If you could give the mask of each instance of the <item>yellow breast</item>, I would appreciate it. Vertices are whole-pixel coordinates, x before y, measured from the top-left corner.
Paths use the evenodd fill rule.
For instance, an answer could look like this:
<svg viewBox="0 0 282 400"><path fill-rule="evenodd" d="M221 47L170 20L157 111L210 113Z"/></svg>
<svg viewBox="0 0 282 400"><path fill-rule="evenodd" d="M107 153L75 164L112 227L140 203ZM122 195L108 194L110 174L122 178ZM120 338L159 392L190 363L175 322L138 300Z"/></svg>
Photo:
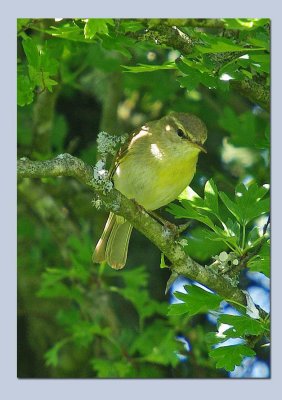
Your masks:
<svg viewBox="0 0 282 400"><path fill-rule="evenodd" d="M174 200L190 183L194 175L199 152L196 148L185 146L180 149L171 146L156 144L151 140L144 146L139 146L135 145L126 155L122 160L115 173L113 178L115 187L129 199L134 199L147 210L154 210L167 204Z"/></svg>

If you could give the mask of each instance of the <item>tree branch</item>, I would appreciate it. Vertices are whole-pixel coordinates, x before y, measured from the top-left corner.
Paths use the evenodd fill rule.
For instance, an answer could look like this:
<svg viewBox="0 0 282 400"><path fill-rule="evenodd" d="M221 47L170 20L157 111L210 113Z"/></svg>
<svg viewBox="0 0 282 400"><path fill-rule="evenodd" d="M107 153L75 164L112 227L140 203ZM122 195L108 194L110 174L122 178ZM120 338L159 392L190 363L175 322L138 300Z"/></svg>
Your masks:
<svg viewBox="0 0 282 400"><path fill-rule="evenodd" d="M46 161L32 161L24 157L18 161L18 177L22 178L26 177L33 178L70 176L76 179L86 186L92 191L97 194L107 209L125 218L138 230L142 233L157 246L172 263L171 270L178 274L197 281L207 286L225 298L243 305L246 304L245 295L238 288L234 287L226 277L220 276L208 269L200 265L190 258L185 252L183 248L175 238L174 233L167 228L165 228L154 219L141 207L133 201L129 200L114 188L105 192L105 187L100 186L94 179L92 167L86 164L81 160L68 154L61 154L54 159Z"/></svg>
<svg viewBox="0 0 282 400"><path fill-rule="evenodd" d="M270 109L270 91L267 89L261 84L257 83L254 81L247 79L240 81L234 80L230 80L230 84L232 88L233 88L245 97L249 99L251 101L258 104L267 111L271 110Z"/></svg>
<svg viewBox="0 0 282 400"><path fill-rule="evenodd" d="M183 55L188 55L192 52L195 45L199 45L200 44L187 34L181 31L181 25L180 29L176 26L169 26L161 20L153 26L147 28L145 33L141 34L138 32L130 32L128 35L140 41L154 41L155 44L171 47L177 50ZM258 104L268 112L270 108L270 91L263 85L248 79L240 81L234 80L230 80L230 86L243 96L253 102ZM190 19L188 20L179 20L183 21L183 25L208 27L224 28L224 22L219 20L214 19L210 21L205 19L197 20ZM225 52L221 63L224 64L225 60L230 60L230 56L235 51Z"/></svg>

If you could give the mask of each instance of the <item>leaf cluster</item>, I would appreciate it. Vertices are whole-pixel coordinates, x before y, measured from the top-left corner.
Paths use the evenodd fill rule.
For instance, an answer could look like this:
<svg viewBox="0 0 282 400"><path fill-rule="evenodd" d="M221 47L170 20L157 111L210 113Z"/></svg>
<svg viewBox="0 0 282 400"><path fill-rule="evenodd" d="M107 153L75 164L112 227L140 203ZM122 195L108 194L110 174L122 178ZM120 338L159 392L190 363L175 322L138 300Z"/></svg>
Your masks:
<svg viewBox="0 0 282 400"><path fill-rule="evenodd" d="M181 301L170 305L168 315L187 315L191 317L198 314L215 313L217 320L218 332L210 332L206 334L206 341L210 349L209 354L210 358L216 363L216 368L222 368L228 371L233 371L235 367L240 365L245 357L251 357L257 355L248 341L249 336L260 338L264 336L268 337L269 333L269 324L267 320L261 319L255 319L246 314L249 308L246 308L245 313L238 315L225 314L220 308L224 299L218 295L204 288L194 285L185 285L185 293L179 292L174 292L174 296ZM233 339L233 344L228 343L229 339ZM224 330L220 328L224 326Z"/></svg>

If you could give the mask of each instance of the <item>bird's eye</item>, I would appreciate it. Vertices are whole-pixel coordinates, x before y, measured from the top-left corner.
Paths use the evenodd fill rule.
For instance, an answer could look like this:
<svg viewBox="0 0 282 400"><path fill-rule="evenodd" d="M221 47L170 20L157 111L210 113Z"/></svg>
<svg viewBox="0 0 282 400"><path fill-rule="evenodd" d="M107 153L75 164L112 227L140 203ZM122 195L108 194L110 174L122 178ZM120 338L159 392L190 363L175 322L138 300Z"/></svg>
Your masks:
<svg viewBox="0 0 282 400"><path fill-rule="evenodd" d="M182 138L185 138L185 134L184 133L181 129L177 129L177 131L176 131L178 136Z"/></svg>

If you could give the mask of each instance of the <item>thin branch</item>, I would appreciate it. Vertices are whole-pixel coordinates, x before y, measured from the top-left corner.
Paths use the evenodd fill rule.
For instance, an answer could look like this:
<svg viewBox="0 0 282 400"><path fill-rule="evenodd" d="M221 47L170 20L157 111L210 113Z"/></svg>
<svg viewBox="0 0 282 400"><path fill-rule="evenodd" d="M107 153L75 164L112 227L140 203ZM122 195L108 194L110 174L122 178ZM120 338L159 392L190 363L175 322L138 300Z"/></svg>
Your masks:
<svg viewBox="0 0 282 400"><path fill-rule="evenodd" d="M270 109L270 91L265 86L254 81L253 80L245 79L246 80L239 81L235 80L231 80L230 83L231 87L235 89L237 91L242 95L247 98L251 101L258 104L264 109L267 111L271 110Z"/></svg>
<svg viewBox="0 0 282 400"><path fill-rule="evenodd" d="M127 34L129 36L140 41L152 41L158 45L162 45L173 48L179 50L180 53L184 55L190 54L192 51L194 46L194 42L190 37L175 26L169 26L161 23L147 29L142 35L140 32L131 32Z"/></svg>
<svg viewBox="0 0 282 400"><path fill-rule="evenodd" d="M114 188L105 193L104 188L99 186L93 178L93 172L92 168L81 160L68 154L62 154L54 159L46 161L32 161L26 158L18 160L18 177L22 178L26 177L33 178L51 177L68 176L73 177L85 185L92 191L99 195L105 207L115 213L124 217L138 230L142 233L157 246L172 263L171 269L176 273L197 281L207 286L224 297L242 304L246 303L245 296L238 288L234 287L226 277L220 276L198 264L187 255L183 248L175 238L174 233L157 222L143 209L133 201L129 200Z"/></svg>

